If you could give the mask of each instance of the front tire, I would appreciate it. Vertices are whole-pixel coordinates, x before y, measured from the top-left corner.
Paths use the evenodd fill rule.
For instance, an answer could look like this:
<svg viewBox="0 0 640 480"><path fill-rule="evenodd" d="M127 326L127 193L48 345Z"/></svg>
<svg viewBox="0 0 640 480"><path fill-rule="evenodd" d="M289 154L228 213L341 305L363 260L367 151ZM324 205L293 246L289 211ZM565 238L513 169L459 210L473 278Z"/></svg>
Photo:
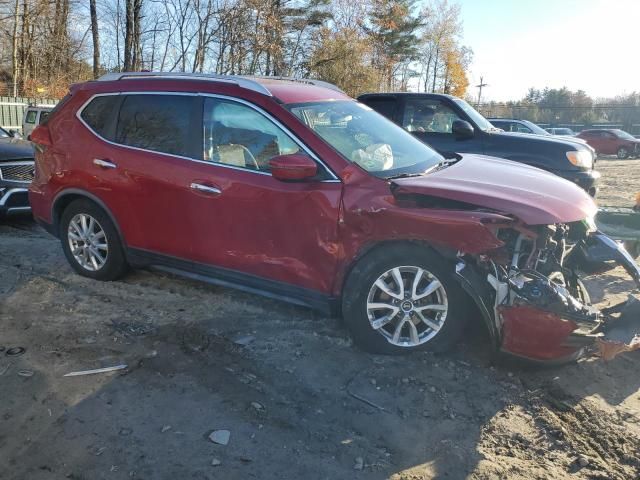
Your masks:
<svg viewBox="0 0 640 480"><path fill-rule="evenodd" d="M343 293L342 308L344 320L356 344L367 352L385 354L404 354L419 350L443 351L452 346L462 333L468 309L467 296L448 271L452 269L438 255L424 247L416 245L381 247L363 258L354 268L347 279Z"/></svg>
<svg viewBox="0 0 640 480"><path fill-rule="evenodd" d="M627 159L629 156L629 151L624 147L620 147L617 151L617 158L621 160Z"/></svg>
<svg viewBox="0 0 640 480"><path fill-rule="evenodd" d="M61 216L59 235L64 253L72 268L80 275L97 280L108 281L114 280L120 277L126 272L128 267L119 234L113 222L103 209L89 200L79 199L70 203Z"/></svg>

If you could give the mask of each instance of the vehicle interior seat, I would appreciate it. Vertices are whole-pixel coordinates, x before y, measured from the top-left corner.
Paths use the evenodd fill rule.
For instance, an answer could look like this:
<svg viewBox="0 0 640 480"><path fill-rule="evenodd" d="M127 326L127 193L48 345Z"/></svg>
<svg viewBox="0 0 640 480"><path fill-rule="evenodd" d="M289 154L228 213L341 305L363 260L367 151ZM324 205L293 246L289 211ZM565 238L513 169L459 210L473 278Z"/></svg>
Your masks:
<svg viewBox="0 0 640 480"><path fill-rule="evenodd" d="M269 160L275 156L279 155L280 151L277 137L258 130L228 127L220 122L212 122L205 126L205 148L204 157L207 161L223 163L236 166L243 166L250 169L269 170Z"/></svg>

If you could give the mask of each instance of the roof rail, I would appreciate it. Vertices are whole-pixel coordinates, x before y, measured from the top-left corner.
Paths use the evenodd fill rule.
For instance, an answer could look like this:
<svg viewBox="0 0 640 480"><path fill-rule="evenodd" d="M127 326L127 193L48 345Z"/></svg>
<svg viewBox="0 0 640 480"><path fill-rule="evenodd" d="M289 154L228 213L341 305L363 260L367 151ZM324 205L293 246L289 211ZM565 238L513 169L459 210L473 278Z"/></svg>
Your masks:
<svg viewBox="0 0 640 480"><path fill-rule="evenodd" d="M272 96L271 92L263 85L249 77L199 73L177 72L117 72L113 73L108 73L98 78L98 81L114 81L128 79L161 78L168 79L183 78L197 80L223 82L235 84L239 86L268 96Z"/></svg>
<svg viewBox="0 0 640 480"><path fill-rule="evenodd" d="M98 79L98 81L114 81L126 79L161 78L169 79L174 78L183 78L197 80L223 82L232 83L244 88L269 96L273 96L268 88L255 79L274 80L278 80L302 83L318 86L342 93L346 93L335 85L328 82L314 79L274 76L240 76L203 73L175 72L115 72L105 74Z"/></svg>
<svg viewBox="0 0 640 480"><path fill-rule="evenodd" d="M315 79L301 78L278 76L260 76L254 75L252 76L242 77L245 78L255 78L269 80L279 80L302 83L309 84L325 88L345 94L345 92L335 85L325 81Z"/></svg>

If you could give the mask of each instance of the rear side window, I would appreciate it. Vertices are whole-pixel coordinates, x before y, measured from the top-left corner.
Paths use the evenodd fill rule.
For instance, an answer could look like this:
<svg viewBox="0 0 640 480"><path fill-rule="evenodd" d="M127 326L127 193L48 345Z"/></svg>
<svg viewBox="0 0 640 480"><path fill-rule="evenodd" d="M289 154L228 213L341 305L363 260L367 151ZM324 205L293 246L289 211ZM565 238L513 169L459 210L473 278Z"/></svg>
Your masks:
<svg viewBox="0 0 640 480"><path fill-rule="evenodd" d="M92 130L101 136L109 140L113 140L113 135L110 131L111 120L119 99L117 95L109 95L96 97L82 110L81 117Z"/></svg>
<svg viewBox="0 0 640 480"><path fill-rule="evenodd" d="M34 124L35 124L36 120L37 112L34 110L28 110L26 114L25 121L25 123Z"/></svg>
<svg viewBox="0 0 640 480"><path fill-rule="evenodd" d="M39 122L41 124L45 123L49 115L49 112L43 112L45 111L41 112Z"/></svg>
<svg viewBox="0 0 640 480"><path fill-rule="evenodd" d="M363 102L375 110L389 119L393 120L395 112L396 106L396 99L392 97L385 97L377 98L374 97L370 98L366 98Z"/></svg>
<svg viewBox="0 0 640 480"><path fill-rule="evenodd" d="M121 106L116 131L116 142L125 145L159 152L185 156L190 156L192 148L190 143L193 137L193 131L190 127L195 97L175 95L131 95L126 97Z"/></svg>

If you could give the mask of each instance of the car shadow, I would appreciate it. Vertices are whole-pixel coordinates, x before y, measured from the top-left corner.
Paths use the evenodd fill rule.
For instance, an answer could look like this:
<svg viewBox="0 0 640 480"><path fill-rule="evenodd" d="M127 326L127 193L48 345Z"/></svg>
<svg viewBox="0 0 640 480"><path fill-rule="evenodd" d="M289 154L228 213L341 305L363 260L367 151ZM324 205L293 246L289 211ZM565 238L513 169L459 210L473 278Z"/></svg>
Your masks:
<svg viewBox="0 0 640 480"><path fill-rule="evenodd" d="M68 268L60 268L63 254L46 243L41 254L35 238L28 253L16 242L2 242L5 256L23 267L13 290L0 294L0 343L25 345L27 352L0 378L5 394L1 395L0 450L6 466L0 473L0 479L187 478L333 479L372 478L517 478L554 477L549 461L572 473L581 468L573 463L577 454L587 455L605 478L632 478L640 465L639 450L630 443L622 406L640 387L638 354L625 354L608 363L589 361L552 368L523 367L491 353L480 320L471 317L465 340L446 354L420 353L398 357L368 355L354 347L340 322L300 307L166 275L138 271L119 282L97 283L74 275ZM126 363L125 372L64 378L66 372ZM213 444L207 437L216 428L232 432L228 445ZM17 375L21 369L35 372L31 377ZM37 269L29 263L32 255L39 259ZM127 328L138 324L151 327L143 329ZM56 278L44 289L45 278Z"/></svg>

